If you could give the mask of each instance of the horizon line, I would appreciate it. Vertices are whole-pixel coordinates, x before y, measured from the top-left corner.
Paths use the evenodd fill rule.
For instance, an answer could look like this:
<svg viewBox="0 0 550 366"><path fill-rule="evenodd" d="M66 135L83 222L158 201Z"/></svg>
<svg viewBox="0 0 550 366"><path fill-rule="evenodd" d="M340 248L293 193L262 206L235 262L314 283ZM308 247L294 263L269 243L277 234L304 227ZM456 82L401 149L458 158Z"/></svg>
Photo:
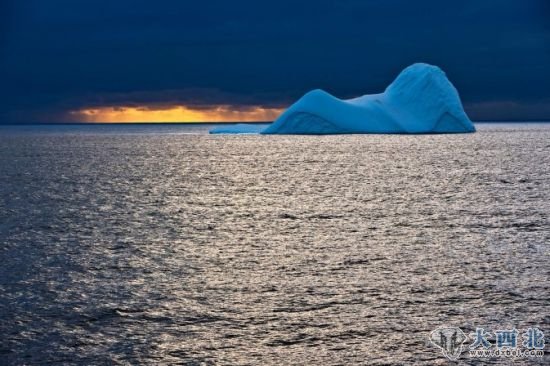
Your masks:
<svg viewBox="0 0 550 366"><path fill-rule="evenodd" d="M185 121L177 122L118 122L80 122L77 121L73 122L8 122L0 123L0 126L4 125L8 125L12 126L17 125L178 125L201 124L237 124L241 123L250 124L266 124L275 122L273 121L201 121L183 122ZM517 120L481 120L471 121L474 123L550 123L550 119L525 119Z"/></svg>

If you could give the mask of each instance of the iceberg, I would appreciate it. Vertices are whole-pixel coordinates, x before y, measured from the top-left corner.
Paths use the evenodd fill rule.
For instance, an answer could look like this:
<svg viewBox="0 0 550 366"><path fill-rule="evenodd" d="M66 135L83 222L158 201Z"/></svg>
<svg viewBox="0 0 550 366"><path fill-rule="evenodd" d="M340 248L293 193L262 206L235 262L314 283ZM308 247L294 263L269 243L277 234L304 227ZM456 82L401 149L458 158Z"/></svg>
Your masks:
<svg viewBox="0 0 550 366"><path fill-rule="evenodd" d="M248 134L257 134L262 132L266 128L265 124L246 124L241 123L234 125L220 126L216 127L209 131L212 134L229 134L233 133Z"/></svg>
<svg viewBox="0 0 550 366"><path fill-rule="evenodd" d="M271 124L263 128L242 124L213 129L209 133L251 133L274 134L404 134L455 133L475 132L475 128L463 108L458 92L439 67L418 62L404 69L383 93L363 96L347 100L341 100L322 90L314 90L307 93L284 112Z"/></svg>

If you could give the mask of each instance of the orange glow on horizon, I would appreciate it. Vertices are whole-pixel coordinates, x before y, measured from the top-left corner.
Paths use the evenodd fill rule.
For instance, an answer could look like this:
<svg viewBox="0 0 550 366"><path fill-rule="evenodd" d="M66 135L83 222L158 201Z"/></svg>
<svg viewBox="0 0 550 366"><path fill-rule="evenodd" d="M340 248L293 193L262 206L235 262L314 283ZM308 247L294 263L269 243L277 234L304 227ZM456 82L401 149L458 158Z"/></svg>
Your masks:
<svg viewBox="0 0 550 366"><path fill-rule="evenodd" d="M254 106L240 109L225 105L220 105L201 109L196 109L184 106L174 106L162 109L156 109L149 107L101 107L78 110L69 112L70 118L79 122L128 123L167 122L240 122L273 121L285 110L281 108L266 108L258 106Z"/></svg>

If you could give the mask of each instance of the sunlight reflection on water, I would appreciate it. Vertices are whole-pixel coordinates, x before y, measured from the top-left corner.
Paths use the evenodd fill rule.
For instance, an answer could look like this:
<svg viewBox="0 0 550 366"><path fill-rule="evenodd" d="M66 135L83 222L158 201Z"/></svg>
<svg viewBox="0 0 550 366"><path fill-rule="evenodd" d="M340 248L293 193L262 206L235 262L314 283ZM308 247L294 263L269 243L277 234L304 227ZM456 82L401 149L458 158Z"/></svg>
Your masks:
<svg viewBox="0 0 550 366"><path fill-rule="evenodd" d="M549 329L549 279L550 125L478 125L479 133L462 135L393 136L389 135L319 136L209 136L204 129L187 136L160 128L132 133L120 126L95 130L8 130L0 136L0 282L0 358L9 364L61 362L87 363L155 363L278 364L405 363L448 364L427 338L431 331L441 325L459 326L467 333L480 326Z"/></svg>

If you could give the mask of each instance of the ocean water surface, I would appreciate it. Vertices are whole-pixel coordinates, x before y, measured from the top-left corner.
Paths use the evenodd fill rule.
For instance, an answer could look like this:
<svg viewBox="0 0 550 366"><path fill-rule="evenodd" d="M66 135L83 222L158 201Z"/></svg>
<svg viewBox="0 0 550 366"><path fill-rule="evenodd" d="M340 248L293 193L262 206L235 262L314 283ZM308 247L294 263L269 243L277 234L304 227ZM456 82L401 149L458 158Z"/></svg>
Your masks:
<svg viewBox="0 0 550 366"><path fill-rule="evenodd" d="M430 332L440 326L458 326L467 334L482 326L487 330L538 327L550 337L550 124L478 124L476 134L440 135L235 136L206 134L212 126L193 125L75 126L0 126L0 365L79 364L221 364L226 365L449 364L447 360L429 340ZM550 364L548 353L540 359L471 359L465 352L457 364Z"/></svg>

